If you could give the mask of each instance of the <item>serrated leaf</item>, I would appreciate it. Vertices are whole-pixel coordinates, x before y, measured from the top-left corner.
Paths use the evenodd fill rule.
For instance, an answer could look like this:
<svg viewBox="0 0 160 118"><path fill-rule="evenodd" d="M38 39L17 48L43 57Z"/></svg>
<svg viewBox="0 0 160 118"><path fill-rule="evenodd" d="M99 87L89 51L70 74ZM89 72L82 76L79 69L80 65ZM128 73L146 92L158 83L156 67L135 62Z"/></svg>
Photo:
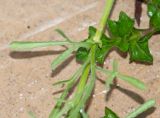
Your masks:
<svg viewBox="0 0 160 118"><path fill-rule="evenodd" d="M107 24L111 37L119 37L119 34L116 32L118 32L118 28L117 23L116 21L109 20L108 19Z"/></svg>
<svg viewBox="0 0 160 118"><path fill-rule="evenodd" d="M119 50L123 52L127 52L129 47L129 44L126 38L122 39L117 39L117 40L115 44L115 45Z"/></svg>
<svg viewBox="0 0 160 118"><path fill-rule="evenodd" d="M119 118L117 115L117 114L107 107L105 107L105 114L104 118Z"/></svg>
<svg viewBox="0 0 160 118"><path fill-rule="evenodd" d="M149 50L148 43L148 41L152 35L148 34L150 35L147 35L138 40L139 41L134 40L130 42L129 50L130 58L131 61L135 61L144 62L151 63L153 62L153 58Z"/></svg>
<svg viewBox="0 0 160 118"><path fill-rule="evenodd" d="M160 10L157 10L156 13L154 13L150 20L150 26L157 30L160 30Z"/></svg>
<svg viewBox="0 0 160 118"><path fill-rule="evenodd" d="M120 12L120 14L118 24L119 29L118 32L119 30L119 34L121 37L125 37L124 36L129 34L132 30L134 25L134 20L127 16L127 14L123 12Z"/></svg>
<svg viewBox="0 0 160 118"><path fill-rule="evenodd" d="M129 35L131 32L133 28L134 24L134 20L127 16L127 14L123 12L120 12L119 19L118 21L114 21L110 20L107 21L108 28L111 35L111 37L121 37L125 38L124 37Z"/></svg>

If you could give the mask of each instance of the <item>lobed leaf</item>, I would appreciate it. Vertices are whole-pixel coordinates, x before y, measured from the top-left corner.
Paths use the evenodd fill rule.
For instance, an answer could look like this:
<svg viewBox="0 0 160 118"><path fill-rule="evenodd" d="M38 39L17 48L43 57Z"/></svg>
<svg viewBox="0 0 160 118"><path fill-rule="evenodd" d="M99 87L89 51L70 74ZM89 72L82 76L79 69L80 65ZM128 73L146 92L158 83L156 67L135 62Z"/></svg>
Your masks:
<svg viewBox="0 0 160 118"><path fill-rule="evenodd" d="M119 118L117 115L117 114L107 107L105 107L105 116L102 118Z"/></svg>
<svg viewBox="0 0 160 118"><path fill-rule="evenodd" d="M148 41L151 37L152 35L149 34L143 37L137 41L136 40L136 39L131 41L130 44L129 50L130 58L131 61L135 61L144 62L151 63L153 62L153 58L149 50Z"/></svg>

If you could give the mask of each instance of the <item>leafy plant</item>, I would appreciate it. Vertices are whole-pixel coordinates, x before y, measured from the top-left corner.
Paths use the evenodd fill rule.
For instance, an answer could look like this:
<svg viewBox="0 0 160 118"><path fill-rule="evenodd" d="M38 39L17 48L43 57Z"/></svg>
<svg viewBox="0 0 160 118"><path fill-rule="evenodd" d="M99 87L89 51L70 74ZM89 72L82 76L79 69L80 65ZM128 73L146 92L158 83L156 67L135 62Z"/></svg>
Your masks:
<svg viewBox="0 0 160 118"><path fill-rule="evenodd" d="M148 44L149 39L156 33L160 31L160 0L151 0L146 2L148 6L148 14L150 18L150 27L147 29L138 29L134 27L134 19L130 18L125 12L120 12L119 19L118 21L114 21L108 18L111 10L115 0L106 0L106 4L105 8L104 13L100 22L98 29L92 26L89 27L88 32L88 37L83 41L79 42L75 42L71 40L66 36L64 32L58 29L56 30L64 39L64 41L57 41L35 42L19 42L15 41L10 44L10 48L13 50L18 51L30 50L34 48L59 45L60 46L66 46L69 48L61 54L52 62L51 67L53 71L74 52L76 56L76 60L83 65L73 74L71 78L67 80L63 80L53 84L54 85L65 84L66 88L61 95L52 111L49 116L49 118L59 118L63 117L72 118L89 118L85 110L86 104L92 94L95 85L96 77L96 72L98 71L103 73L107 75L106 83L106 87L109 91L111 85L114 84L113 81L116 78L125 81L140 90L145 90L146 87L144 83L137 79L119 72L118 67L117 61L113 61L113 70L108 70L103 68L98 65L103 64L108 54L112 49L116 48L123 53L128 53L130 56L130 61L133 62L133 61L147 63L153 63L153 58L150 52ZM151 100L145 103L136 110L127 116L126 118L136 117L138 115L155 104L155 100ZM113 111L106 107L105 114L104 118L119 118ZM106 25L109 32L109 37L105 33L105 29ZM75 90L74 91L71 98L68 96L71 90ZM75 85L77 85L75 89L74 89Z"/></svg>

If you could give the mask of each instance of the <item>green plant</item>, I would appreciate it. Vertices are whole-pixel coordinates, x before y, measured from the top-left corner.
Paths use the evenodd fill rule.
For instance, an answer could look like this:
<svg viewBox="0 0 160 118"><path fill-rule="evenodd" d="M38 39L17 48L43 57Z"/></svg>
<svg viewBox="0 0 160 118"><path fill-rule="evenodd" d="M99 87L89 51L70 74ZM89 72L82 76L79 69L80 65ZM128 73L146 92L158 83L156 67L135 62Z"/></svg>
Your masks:
<svg viewBox="0 0 160 118"><path fill-rule="evenodd" d="M150 18L150 27L147 29L138 29L134 27L134 20L125 13L120 11L119 20L115 21L108 19L111 10L115 0L106 0L106 4L105 8L104 13L100 22L98 29L97 29L92 26L89 27L88 38L83 41L79 42L75 42L71 40L60 30L55 30L61 35L62 35L65 40L63 41L58 41L36 42L19 42L15 41L10 44L10 49L18 51L23 51L30 50L34 48L59 45L60 46L66 46L69 48L65 51L54 60L51 65L52 70L54 70L65 60L69 57L71 53L75 52L77 61L81 62L82 66L74 73L70 79L60 81L52 85L65 84L66 88L61 95L51 113L48 118L60 118L63 116L69 118L88 118L88 116L85 112L85 105L89 99L92 94L94 88L96 77L96 71L99 71L107 75L108 77L106 80L106 87L109 91L111 85L112 85L115 78L123 80L130 84L139 89L144 90L146 87L143 82L133 77L125 75L120 72L119 73L117 61L113 61L113 70L107 70L99 66L99 64L103 64L105 60L107 55L111 49L116 48L124 53L129 53L131 62L133 61L147 63L153 63L153 58L151 54L148 46L148 42L151 37L156 33L160 31L160 0L151 0L147 2L148 8L148 14ZM155 105L155 100L150 100L126 117L128 118L135 117L147 109ZM108 108L106 108L106 116L103 118L118 118L118 116ZM72 95L72 98L69 98L68 96L70 92L74 87L76 85L77 85ZM105 29L106 25L109 32L109 36L105 35Z"/></svg>

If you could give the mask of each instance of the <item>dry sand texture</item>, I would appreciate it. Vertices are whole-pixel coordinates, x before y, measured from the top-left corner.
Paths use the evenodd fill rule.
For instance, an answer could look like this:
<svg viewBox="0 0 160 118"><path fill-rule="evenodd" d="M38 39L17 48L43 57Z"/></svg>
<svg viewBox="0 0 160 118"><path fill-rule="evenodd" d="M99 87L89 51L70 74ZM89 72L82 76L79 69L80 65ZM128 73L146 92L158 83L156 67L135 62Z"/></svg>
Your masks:
<svg viewBox="0 0 160 118"><path fill-rule="evenodd" d="M75 40L79 40L84 39L87 35L87 28L90 24L96 26L102 13L104 6L104 0L0 0L0 118L29 118L27 112L32 111L36 113L37 118L47 118L50 111L56 102L54 99L60 95L54 95L52 94L60 88L56 87L52 87L52 84L58 80L63 79L67 79L71 74L79 66L73 58L64 63L61 67L61 71L57 71L58 74L52 73L50 67L51 61L64 49L60 47L39 49L32 52L24 53L10 53L8 46L9 43L14 40L36 41L59 40L63 39L54 32L55 27L63 30L71 37ZM158 35L153 37L150 43L151 50L154 57L154 64L149 66L148 65L136 64L135 63L129 64L128 59L124 59L115 52L111 53L105 63L105 67L110 68L112 59L116 59L119 61L120 71L139 78L147 84L149 88L147 91L140 91L133 88L118 80L120 86L114 90L108 100L106 101L104 92L104 85L98 81L97 82L94 94L95 94L91 102L92 103L88 111L91 118L98 118L104 115L104 110L103 109L106 105L118 113L122 118L135 107L144 101L154 97L157 101L156 110L152 109L139 118L160 118L160 87L159 89L160 81L160 51L159 53L160 45L160 35ZM112 16L113 20L118 18L119 11L123 10L133 17L134 11L134 0L117 0ZM143 13L141 27L148 27L148 19L146 15L146 6L143 4ZM105 79L103 75L99 74L101 79ZM65 65L69 63L69 67ZM144 116L148 113L147 117Z"/></svg>

